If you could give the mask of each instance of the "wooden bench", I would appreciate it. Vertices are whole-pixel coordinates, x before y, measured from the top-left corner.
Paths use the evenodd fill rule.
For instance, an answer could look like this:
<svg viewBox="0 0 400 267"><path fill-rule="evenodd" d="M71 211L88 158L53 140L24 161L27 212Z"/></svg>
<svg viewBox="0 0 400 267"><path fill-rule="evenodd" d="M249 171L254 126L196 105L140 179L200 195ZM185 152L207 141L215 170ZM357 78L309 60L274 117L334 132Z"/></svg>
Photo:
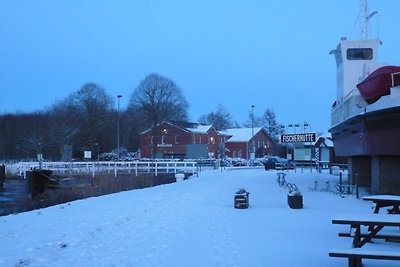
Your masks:
<svg viewBox="0 0 400 267"><path fill-rule="evenodd" d="M362 267L362 259L366 259L387 260L400 260L400 251L383 251L371 250L360 248L352 248L348 249L332 250L328 253L330 257L335 257L348 258L348 267Z"/></svg>
<svg viewBox="0 0 400 267"><path fill-rule="evenodd" d="M372 201L375 205L374 209L374 213L379 213L380 208L387 207L393 207L387 211L390 214L400 214L400 196L392 195L375 195L373 196L367 196L363 197L363 200L368 201Z"/></svg>
<svg viewBox="0 0 400 267"><path fill-rule="evenodd" d="M375 235L374 238L378 239L382 239L396 242L400 242L400 232L396 233L392 232L382 232L380 233ZM340 237L354 237L354 235L352 233L348 232L341 232L337 235ZM368 233L362 233L364 232L360 233L360 237L363 238L367 237L370 234Z"/></svg>
<svg viewBox="0 0 400 267"><path fill-rule="evenodd" d="M332 220L332 223L335 224L350 225L351 229L351 237L353 237L353 247L357 248L361 248L361 247L375 238L382 238L385 232L380 231L385 228L385 230L389 227L400 227L400 215L374 214L364 215L357 215L351 214L349 215L343 215ZM364 226L368 228L367 232L361 231Z"/></svg>

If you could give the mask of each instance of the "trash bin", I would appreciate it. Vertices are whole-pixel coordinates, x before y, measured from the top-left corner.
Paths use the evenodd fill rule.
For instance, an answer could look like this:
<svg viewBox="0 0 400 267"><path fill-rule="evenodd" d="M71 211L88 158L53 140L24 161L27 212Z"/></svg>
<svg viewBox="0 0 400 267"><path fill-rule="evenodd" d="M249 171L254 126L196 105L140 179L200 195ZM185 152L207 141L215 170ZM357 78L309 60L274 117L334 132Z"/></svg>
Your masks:
<svg viewBox="0 0 400 267"><path fill-rule="evenodd" d="M295 209L302 209L303 207L303 197L302 195L292 194L288 194L287 199L288 197L288 204L290 208Z"/></svg>
<svg viewBox="0 0 400 267"><path fill-rule="evenodd" d="M235 193L234 200L234 208L241 209L247 209L249 206L249 192L243 189L241 189Z"/></svg>

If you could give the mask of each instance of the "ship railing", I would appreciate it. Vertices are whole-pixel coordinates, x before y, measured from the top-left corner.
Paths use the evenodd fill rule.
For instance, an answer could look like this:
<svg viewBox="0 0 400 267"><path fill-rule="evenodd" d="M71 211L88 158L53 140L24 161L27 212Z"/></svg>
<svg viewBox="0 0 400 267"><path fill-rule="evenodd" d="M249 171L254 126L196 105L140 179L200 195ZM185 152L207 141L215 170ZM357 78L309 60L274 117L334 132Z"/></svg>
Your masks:
<svg viewBox="0 0 400 267"><path fill-rule="evenodd" d="M396 73L392 73L391 76L392 83L392 87L399 86L400 86L400 72L394 72Z"/></svg>

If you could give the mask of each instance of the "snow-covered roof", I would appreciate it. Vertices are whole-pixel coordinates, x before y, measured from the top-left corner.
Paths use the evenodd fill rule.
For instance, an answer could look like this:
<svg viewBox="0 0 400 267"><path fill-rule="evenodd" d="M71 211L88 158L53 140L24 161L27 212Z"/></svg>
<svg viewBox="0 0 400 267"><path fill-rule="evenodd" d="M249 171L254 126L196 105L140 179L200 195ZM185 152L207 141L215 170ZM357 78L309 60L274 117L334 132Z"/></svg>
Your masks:
<svg viewBox="0 0 400 267"><path fill-rule="evenodd" d="M324 133L326 134L322 134L318 136L316 142L314 142L314 146L318 141L320 142L318 143L323 142L326 146L327 147L334 147L333 142L331 138L331 134L329 133ZM320 140L321 138L321 141L319 141Z"/></svg>
<svg viewBox="0 0 400 267"><path fill-rule="evenodd" d="M239 128L227 129L224 131L219 131L223 134L229 135L233 136L226 142L248 142L252 137L254 131L254 135L263 129L261 128L263 127L256 127L254 128Z"/></svg>
<svg viewBox="0 0 400 267"><path fill-rule="evenodd" d="M331 138L331 134L328 132L326 133L324 133L318 136L317 138L318 138L322 137L326 139L327 138Z"/></svg>
<svg viewBox="0 0 400 267"><path fill-rule="evenodd" d="M333 147L333 143L331 139L325 138L324 142L327 147Z"/></svg>
<svg viewBox="0 0 400 267"><path fill-rule="evenodd" d="M195 133L206 134L212 127L212 125L202 125L191 123L186 123L184 126L183 123L173 123L165 121L164 121L160 123L159 122L158 126L164 123L167 124L168 124L174 127L177 127L183 130L183 131ZM151 128L150 128L140 133L141 135L151 130Z"/></svg>
<svg viewBox="0 0 400 267"><path fill-rule="evenodd" d="M324 142L327 147L333 147L334 145L333 146L333 141L332 140L328 138L324 138Z"/></svg>
<svg viewBox="0 0 400 267"><path fill-rule="evenodd" d="M204 133L204 134L208 132L212 127L212 125L197 125L195 126L190 128L186 128L187 130L192 132L195 133Z"/></svg>

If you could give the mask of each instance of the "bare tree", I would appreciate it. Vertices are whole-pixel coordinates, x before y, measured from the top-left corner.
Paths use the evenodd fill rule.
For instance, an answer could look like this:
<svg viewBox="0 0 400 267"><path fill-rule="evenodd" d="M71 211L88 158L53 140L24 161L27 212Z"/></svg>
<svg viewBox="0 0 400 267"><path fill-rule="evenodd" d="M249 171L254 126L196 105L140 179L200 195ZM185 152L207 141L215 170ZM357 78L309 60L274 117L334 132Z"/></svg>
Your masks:
<svg viewBox="0 0 400 267"><path fill-rule="evenodd" d="M284 133L284 129L283 125L278 123L276 117L275 113L270 109L267 108L264 112L264 113L261 119L262 124L265 129L272 139L273 138L275 141L279 141L279 135L283 133Z"/></svg>
<svg viewBox="0 0 400 267"><path fill-rule="evenodd" d="M84 85L77 91L71 94L65 101L65 109L70 117L72 116L72 122L79 130L74 139L75 143L80 151L81 150L92 148L97 143L101 142L105 135L109 136L111 131L106 131L113 128L113 119L112 115L114 111L113 106L114 103L111 96L107 94L104 88L94 83L88 83ZM71 134L75 132L75 129L67 129Z"/></svg>
<svg viewBox="0 0 400 267"><path fill-rule="evenodd" d="M187 120L187 109L189 105L182 93L181 90L175 82L158 74L154 73L147 76L142 80L137 88L133 92L130 98L128 109L131 110L135 110L139 116L143 118L144 126L152 128L153 141L153 157L155 157L156 145L161 134L157 132L157 125L164 121L178 121Z"/></svg>
<svg viewBox="0 0 400 267"><path fill-rule="evenodd" d="M219 130L223 130L234 127L234 125L232 117L230 113L226 110L225 110L221 104L219 104L215 112L211 112L207 114L201 116L198 121L203 124L209 124L213 125L215 129Z"/></svg>
<svg viewBox="0 0 400 267"><path fill-rule="evenodd" d="M38 111L30 113L26 113L8 114L0 117L0 159L15 159L28 158L32 159L37 157L35 156L40 153L45 154L46 158L51 159L54 153L48 138L48 129L50 118L46 112L41 112Z"/></svg>
<svg viewBox="0 0 400 267"><path fill-rule="evenodd" d="M9 114L5 114L0 117L0 159L4 160L5 159L9 159L18 158L18 154L15 148L19 145L18 142L18 125L20 120L17 115Z"/></svg>
<svg viewBox="0 0 400 267"><path fill-rule="evenodd" d="M72 145L79 150L88 149L92 149L96 146L105 150L110 150L115 143L116 137L109 133L115 133L116 112L112 98L106 94L105 89L96 84L92 83L87 83L78 90L70 95L65 99L53 105L49 110L41 112L36 112L28 114L12 114L0 116L0 158L19 158L34 157L39 153L43 153L46 158L59 158L63 153L64 145ZM82 157L80 153L74 156Z"/></svg>
<svg viewBox="0 0 400 267"><path fill-rule="evenodd" d="M249 111L249 119L245 122L243 123L244 127L252 127L252 125L255 127L263 127L268 134L274 141L278 142L279 140L279 135L283 133L284 133L284 127L280 124L277 122L275 113L270 109L267 108L264 112L263 115L259 117L255 115L252 111Z"/></svg>
<svg viewBox="0 0 400 267"><path fill-rule="evenodd" d="M149 127L149 123L146 120L141 114L140 110L136 107L130 107L120 116L122 122L123 120L122 127L122 132L126 134L123 135L123 142L130 151L134 151L139 149L140 145L139 136L142 131Z"/></svg>
<svg viewBox="0 0 400 267"><path fill-rule="evenodd" d="M73 107L69 105L65 102L60 102L53 105L49 112L51 119L50 125L48 131L48 135L53 144L57 149L61 158L63 158L64 150L65 145L72 145L75 137L79 132L79 127L76 121L76 117L73 115L74 113Z"/></svg>
<svg viewBox="0 0 400 267"><path fill-rule="evenodd" d="M46 128L47 130L47 126L48 118L45 113L39 112L28 114L20 115L20 119L23 124L20 127L18 131L18 144L16 148L23 153L27 155L32 158L35 158L37 154L41 154L49 147L49 143ZM23 125L25 127L21 127Z"/></svg>
<svg viewBox="0 0 400 267"><path fill-rule="evenodd" d="M254 111L250 110L249 109L248 118L243 124L243 126L248 128L253 127L261 127L263 126L262 119L261 117L257 117L253 112Z"/></svg>

